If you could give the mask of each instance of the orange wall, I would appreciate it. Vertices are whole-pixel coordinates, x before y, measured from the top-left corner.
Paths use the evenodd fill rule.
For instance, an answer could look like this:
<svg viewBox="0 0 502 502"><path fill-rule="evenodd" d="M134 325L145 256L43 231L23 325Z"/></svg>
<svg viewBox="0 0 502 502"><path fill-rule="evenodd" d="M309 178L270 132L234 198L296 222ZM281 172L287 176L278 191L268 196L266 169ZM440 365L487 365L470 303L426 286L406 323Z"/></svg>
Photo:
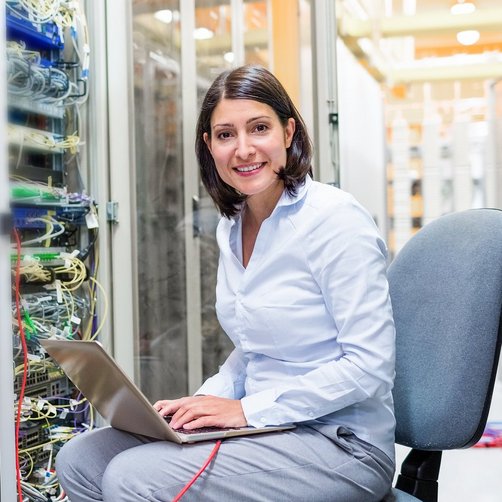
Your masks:
<svg viewBox="0 0 502 502"><path fill-rule="evenodd" d="M299 29L299 13L297 0L271 0L272 16L272 33L273 67L274 73L285 87L296 106L298 106L300 101L300 87L299 62L300 58Z"/></svg>

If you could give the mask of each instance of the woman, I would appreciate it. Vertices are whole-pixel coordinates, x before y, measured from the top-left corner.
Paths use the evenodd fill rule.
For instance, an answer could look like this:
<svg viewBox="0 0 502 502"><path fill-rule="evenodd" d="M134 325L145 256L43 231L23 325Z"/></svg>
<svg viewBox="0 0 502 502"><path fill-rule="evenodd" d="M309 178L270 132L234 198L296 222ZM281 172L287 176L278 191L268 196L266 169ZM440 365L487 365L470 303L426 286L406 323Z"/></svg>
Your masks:
<svg viewBox="0 0 502 502"><path fill-rule="evenodd" d="M297 427L289 431L224 440L210 467L186 493L184 500L233 501L381 501L390 489L394 468L394 418L391 392L394 374L394 327L386 277L386 249L370 216L347 192L311 180L311 147L304 123L282 85L268 70L258 66L245 66L221 74L207 91L198 121L196 147L203 182L223 216L216 231L220 250L216 304L219 321L236 347L216 375L208 379L193 397L159 401L153 406L163 415L172 415L172 427L189 429L206 426L276 425L294 423ZM108 428L74 438L57 456L57 473L72 502L95 500L126 501L171 501L208 457L214 444L208 443L184 446L142 438Z"/></svg>

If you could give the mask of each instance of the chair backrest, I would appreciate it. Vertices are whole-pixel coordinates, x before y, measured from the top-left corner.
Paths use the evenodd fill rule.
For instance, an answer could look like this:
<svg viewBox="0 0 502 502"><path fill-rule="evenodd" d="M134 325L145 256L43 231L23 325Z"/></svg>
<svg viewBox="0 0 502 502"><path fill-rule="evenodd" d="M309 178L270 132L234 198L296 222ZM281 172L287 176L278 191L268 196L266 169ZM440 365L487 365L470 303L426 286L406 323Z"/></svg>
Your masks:
<svg viewBox="0 0 502 502"><path fill-rule="evenodd" d="M502 297L502 211L494 209L474 209L443 216L425 226L406 244L389 267L390 292L396 325L396 377L394 394L397 425L396 442L403 445L424 450L441 450L467 447L475 443L481 435L486 422L497 368L502 334L501 323Z"/></svg>

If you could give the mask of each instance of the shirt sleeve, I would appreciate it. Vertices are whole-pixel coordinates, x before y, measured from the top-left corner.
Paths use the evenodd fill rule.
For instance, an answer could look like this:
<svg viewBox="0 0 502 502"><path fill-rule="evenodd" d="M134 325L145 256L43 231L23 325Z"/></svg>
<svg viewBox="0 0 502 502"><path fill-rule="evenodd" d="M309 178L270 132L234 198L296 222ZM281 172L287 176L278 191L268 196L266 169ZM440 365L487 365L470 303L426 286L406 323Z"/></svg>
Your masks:
<svg viewBox="0 0 502 502"><path fill-rule="evenodd" d="M272 425L305 421L321 417L368 399L386 395L391 391L394 377L395 347L395 333L386 275L386 248L371 218L364 209L354 202L337 208L312 230L306 248L307 257L314 277L318 283L328 310L336 326L336 340L342 349L342 355L305 374L291 378L272 388L246 396L241 401L245 415L250 425Z"/></svg>
<svg viewBox="0 0 502 502"><path fill-rule="evenodd" d="M219 370L218 373L206 380L200 388L194 393L201 395L212 395L232 399L239 399L245 394L244 385L246 373L246 363L242 353L236 347L230 354Z"/></svg>

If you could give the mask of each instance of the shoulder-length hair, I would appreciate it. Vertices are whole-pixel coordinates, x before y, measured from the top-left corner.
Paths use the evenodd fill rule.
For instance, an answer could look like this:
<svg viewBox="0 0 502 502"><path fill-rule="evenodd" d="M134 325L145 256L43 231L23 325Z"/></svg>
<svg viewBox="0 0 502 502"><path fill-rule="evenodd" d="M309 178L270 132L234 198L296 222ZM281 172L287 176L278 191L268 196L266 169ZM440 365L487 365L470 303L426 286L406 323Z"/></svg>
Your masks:
<svg viewBox="0 0 502 502"><path fill-rule="evenodd" d="M243 99L256 101L269 105L275 112L284 128L287 124L288 119L292 117L296 125L291 144L287 151L287 158L286 165L280 168L277 176L284 182L285 188L291 196L296 194L298 186L302 184L309 173L312 177L311 163L312 159L312 145L303 120L283 86L273 74L264 67L256 65L246 65L222 73L217 77L208 90L203 101L197 124L195 149L203 183L222 215L229 218L238 213L247 196L240 193L222 180L218 173L212 156L204 140L204 132L211 138L211 118L215 108L222 99Z"/></svg>

